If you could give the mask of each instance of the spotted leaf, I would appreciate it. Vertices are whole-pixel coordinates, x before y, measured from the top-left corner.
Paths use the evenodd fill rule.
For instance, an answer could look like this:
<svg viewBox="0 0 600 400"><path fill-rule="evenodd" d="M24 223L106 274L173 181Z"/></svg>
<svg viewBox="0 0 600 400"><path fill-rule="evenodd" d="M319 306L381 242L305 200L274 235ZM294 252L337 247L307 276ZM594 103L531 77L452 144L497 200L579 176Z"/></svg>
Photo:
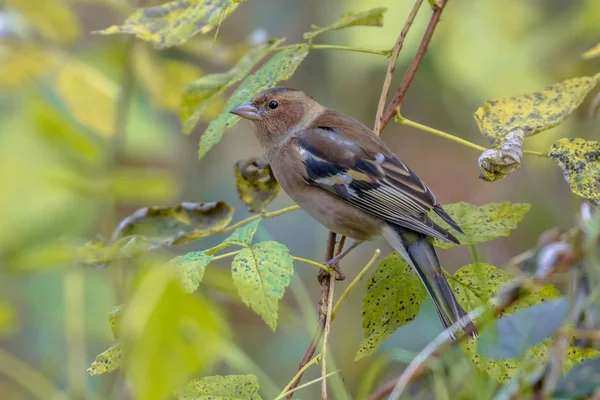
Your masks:
<svg viewBox="0 0 600 400"><path fill-rule="evenodd" d="M235 166L236 186L240 200L247 206L250 211L255 213L263 211L277 196L282 188L276 180L269 165L262 163L257 157L238 161Z"/></svg>
<svg viewBox="0 0 600 400"><path fill-rule="evenodd" d="M444 208L452 218L461 228L465 233L464 235L454 231L453 233L462 245L470 245L482 242L487 242L502 236L508 236L513 228L514 230L530 209L530 205L523 203L511 203L507 202L499 203L493 203L481 206L477 206L464 202L460 202L447 205L444 205ZM455 244L435 239L434 242L435 246L446 249L456 246ZM430 216L437 224L444 225L443 219L431 212Z"/></svg>
<svg viewBox="0 0 600 400"><path fill-rule="evenodd" d="M106 35L115 34L132 34L141 39L153 43L155 48L162 49L180 45L199 33L207 34L238 8L239 2L232 0L177 0L153 7L137 9L121 26L113 26L95 33Z"/></svg>
<svg viewBox="0 0 600 400"><path fill-rule="evenodd" d="M600 142L594 141L588 141L579 138L569 139L565 138L559 140L552 145L549 150L549 157L555 160L559 166L563 171L564 176L570 187L572 192L599 205L600 203Z"/></svg>
<svg viewBox="0 0 600 400"><path fill-rule="evenodd" d="M285 289L289 284L293 273L293 261L286 246L275 241L268 241L259 243L244 249L236 255L232 263L232 274L234 283L243 302L254 310L267 324L274 332L277 326L278 310L278 302L283 297Z"/></svg>
<svg viewBox="0 0 600 400"><path fill-rule="evenodd" d="M600 78L600 74L593 77L583 77L568 79L563 82L551 85L541 91L514 97L495 99L486 101L475 113L475 118L478 126L483 135L492 141L504 134L515 129L521 129L526 137L531 136L554 127L564 121L581 103Z"/></svg>
<svg viewBox="0 0 600 400"><path fill-rule="evenodd" d="M181 392L176 394L178 400L252 400L260 400L258 380L255 375L230 375L226 376L211 376L191 381Z"/></svg>
<svg viewBox="0 0 600 400"><path fill-rule="evenodd" d="M117 343L105 351L99 354L91 365L87 370L90 375L99 375L112 372L120 367L123 355L123 351L120 343Z"/></svg>
<svg viewBox="0 0 600 400"><path fill-rule="evenodd" d="M393 252L380 262L367 283L367 292L363 299L361 311L362 317L362 324L365 337L354 359L357 360L374 353L385 340L394 333L397 329L413 320L419 312L422 303L426 296L425 288L412 268L398 253Z"/></svg>

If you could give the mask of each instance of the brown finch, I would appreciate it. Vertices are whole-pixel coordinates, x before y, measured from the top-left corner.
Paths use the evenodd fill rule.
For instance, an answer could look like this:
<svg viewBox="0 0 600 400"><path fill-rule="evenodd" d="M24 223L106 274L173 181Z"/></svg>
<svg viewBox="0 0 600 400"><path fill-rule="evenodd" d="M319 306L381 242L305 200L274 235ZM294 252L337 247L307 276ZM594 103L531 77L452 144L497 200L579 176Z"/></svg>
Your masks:
<svg viewBox="0 0 600 400"><path fill-rule="evenodd" d="M414 269L426 288L436 307L443 326L447 328L462 318L462 328L471 335L476 335L476 328L456 299L443 273L430 238L435 238L459 244L455 237L430 219L427 214L431 209L454 229L462 233L461 229L445 211L429 188L393 153L373 131L359 121L340 112L326 108L301 91L276 87L259 92L250 102L235 107L230 112L253 122L258 139L266 151L266 156L275 177L285 192L302 208L331 231L350 237L360 242L382 235L388 242Z"/></svg>

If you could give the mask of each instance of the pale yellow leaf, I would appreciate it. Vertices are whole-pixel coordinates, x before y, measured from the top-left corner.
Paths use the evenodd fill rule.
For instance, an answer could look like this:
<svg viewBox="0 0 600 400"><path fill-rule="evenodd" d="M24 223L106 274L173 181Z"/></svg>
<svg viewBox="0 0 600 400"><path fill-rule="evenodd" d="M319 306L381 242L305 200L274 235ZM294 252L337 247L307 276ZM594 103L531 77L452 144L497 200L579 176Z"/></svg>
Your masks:
<svg viewBox="0 0 600 400"><path fill-rule="evenodd" d="M81 30L77 15L70 5L65 0L4 0L8 6L13 8L18 12L36 29L44 36L51 40L61 43L68 43L72 42L78 38Z"/></svg>
<svg viewBox="0 0 600 400"><path fill-rule="evenodd" d="M99 71L91 66L71 58L58 72L54 82L54 88L57 94L76 121L104 137L111 136L114 132L114 126L118 86Z"/></svg>

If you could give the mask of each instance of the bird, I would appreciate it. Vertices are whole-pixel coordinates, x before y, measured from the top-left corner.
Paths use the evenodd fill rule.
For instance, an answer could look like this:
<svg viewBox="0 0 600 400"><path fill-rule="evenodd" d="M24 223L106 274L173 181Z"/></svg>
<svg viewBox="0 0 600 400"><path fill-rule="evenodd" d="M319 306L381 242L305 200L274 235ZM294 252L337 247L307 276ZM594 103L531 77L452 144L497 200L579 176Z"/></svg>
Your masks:
<svg viewBox="0 0 600 400"><path fill-rule="evenodd" d="M265 151L265 157L282 189L307 213L331 231L355 239L354 247L360 243L381 236L404 258L417 274L433 301L444 329L459 321L462 330L473 337L477 337L477 329L457 300L443 272L432 242L433 238L460 244L456 237L433 221L427 214L432 210L457 232L464 233L460 227L443 208L427 185L397 156L385 144L380 137L358 120L341 112L325 107L301 90L284 87L272 87L255 94L251 101L236 106L228 112L253 122L255 134Z"/></svg>

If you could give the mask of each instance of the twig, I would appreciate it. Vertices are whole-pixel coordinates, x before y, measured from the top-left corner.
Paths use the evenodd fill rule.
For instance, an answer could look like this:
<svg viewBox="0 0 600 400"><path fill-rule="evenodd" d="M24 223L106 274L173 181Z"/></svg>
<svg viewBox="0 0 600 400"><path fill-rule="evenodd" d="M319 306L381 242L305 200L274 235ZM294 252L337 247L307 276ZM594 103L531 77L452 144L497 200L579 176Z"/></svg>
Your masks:
<svg viewBox="0 0 600 400"><path fill-rule="evenodd" d="M225 228L215 233L224 233L232 231L253 221L257 219L266 218L272 218L293 211L301 209L297 204L292 206L286 207L281 209L270 212L261 213L247 218Z"/></svg>
<svg viewBox="0 0 600 400"><path fill-rule="evenodd" d="M374 128L375 133L379 135L383 127L381 119L384 111L387 100L387 97L391 83L397 60L403 45L405 39L419 10L423 0L416 0L412 10L407 19L404 26L397 39L392 51L385 77L377 109Z"/></svg>
<svg viewBox="0 0 600 400"><path fill-rule="evenodd" d="M326 306L329 296L329 281L331 278L331 274L325 274L320 282L321 286L321 295L319 303L319 316L318 327L312 340L308 347L306 352L298 367L298 372L289 387L289 393L286 398L288 400L292 398L294 389L297 387L302 378L304 367L312 358L315 352L324 330L326 318ZM333 232L329 232L326 253L326 260L331 260L334 256L336 240L336 234Z"/></svg>
<svg viewBox="0 0 600 400"><path fill-rule="evenodd" d="M284 388L278 397L279 398L281 398L288 394L289 394L290 387L294 381L296 381L298 377L302 375L310 366L316 363L321 359L322 353L320 353L308 362L300 369L298 371L296 374L288 384Z"/></svg>
<svg viewBox="0 0 600 400"><path fill-rule="evenodd" d="M302 389L320 381L325 380L330 376L331 376L339 372L339 370L336 370L324 376L322 376L306 383L302 385L296 387L287 391L284 395L287 394L288 396L293 395L294 392L298 390ZM283 397L280 395L274 400L279 400Z"/></svg>
<svg viewBox="0 0 600 400"><path fill-rule="evenodd" d="M400 86L391 101L386 108L380 119L379 126L381 130L385 127L396 113L405 96L408 89L424 56L431 39L439 20L447 0L439 0L438 5L434 10L425 33L424 34L416 54L408 69Z"/></svg>
<svg viewBox="0 0 600 400"><path fill-rule="evenodd" d="M312 260L300 257L292 256L291 258L296 261L315 266L315 267L319 268L323 271L328 274L330 274L334 271L329 267L323 264L313 261Z"/></svg>
<svg viewBox="0 0 600 400"><path fill-rule="evenodd" d="M349 295L354 288L364 277L368 271L371 267L376 261L379 257L381 253L379 249L376 249L373 256L366 265L355 278L348 286L342 294L333 308L332 312L331 319L334 320L341 305Z"/></svg>
<svg viewBox="0 0 600 400"><path fill-rule="evenodd" d="M321 382L321 386L322 400L328 400L327 385L327 380L325 379L327 374L327 368L326 364L327 356L327 347L331 326L332 312L333 298L336 279L332 279L330 274L328 293L326 314L325 317L325 324L323 336L322 353L322 360L321 375L323 379Z"/></svg>

